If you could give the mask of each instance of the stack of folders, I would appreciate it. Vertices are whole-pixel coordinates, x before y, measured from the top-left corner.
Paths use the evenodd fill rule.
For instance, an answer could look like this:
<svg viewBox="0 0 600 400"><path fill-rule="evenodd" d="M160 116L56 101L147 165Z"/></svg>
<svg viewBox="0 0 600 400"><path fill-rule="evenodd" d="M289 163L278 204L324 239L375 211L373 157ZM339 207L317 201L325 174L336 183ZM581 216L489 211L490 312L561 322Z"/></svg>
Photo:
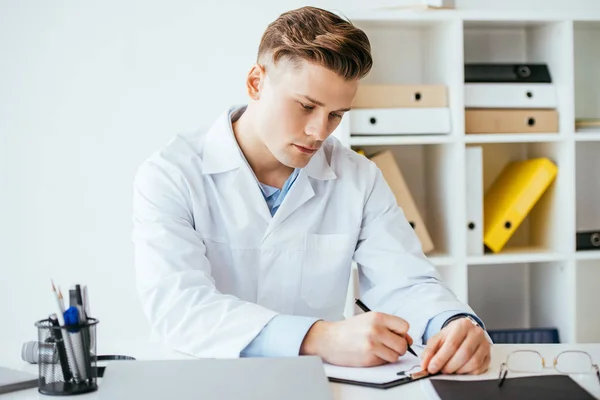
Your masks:
<svg viewBox="0 0 600 400"><path fill-rule="evenodd" d="M554 133L558 131L557 95L547 65L543 64L465 64L465 133L470 134L520 133Z"/></svg>
<svg viewBox="0 0 600 400"><path fill-rule="evenodd" d="M395 159L393 153L389 150L370 156L370 160L374 162L380 169L384 178L390 187L396 198L398 206L402 209L407 219L421 242L423 252L426 254L434 250L434 245L426 227L424 221L419 212L414 199L410 192L402 173Z"/></svg>
<svg viewBox="0 0 600 400"><path fill-rule="evenodd" d="M350 112L350 128L352 136L369 135L402 135L425 134L447 134L451 132L450 113L448 107L446 86L440 85L360 85Z"/></svg>

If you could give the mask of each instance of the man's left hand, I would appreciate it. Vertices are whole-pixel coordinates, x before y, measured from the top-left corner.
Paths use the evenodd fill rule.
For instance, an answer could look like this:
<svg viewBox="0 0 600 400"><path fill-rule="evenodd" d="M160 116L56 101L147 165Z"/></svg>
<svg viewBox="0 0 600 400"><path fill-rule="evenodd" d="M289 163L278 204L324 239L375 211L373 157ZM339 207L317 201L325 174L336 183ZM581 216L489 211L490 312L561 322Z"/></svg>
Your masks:
<svg viewBox="0 0 600 400"><path fill-rule="evenodd" d="M429 339L422 355L422 368L432 374L438 373L440 371L445 374L471 374L476 375L481 374L488 369L490 362L490 354L491 346L482 328L475 325L467 318L460 318L452 321L438 333Z"/></svg>

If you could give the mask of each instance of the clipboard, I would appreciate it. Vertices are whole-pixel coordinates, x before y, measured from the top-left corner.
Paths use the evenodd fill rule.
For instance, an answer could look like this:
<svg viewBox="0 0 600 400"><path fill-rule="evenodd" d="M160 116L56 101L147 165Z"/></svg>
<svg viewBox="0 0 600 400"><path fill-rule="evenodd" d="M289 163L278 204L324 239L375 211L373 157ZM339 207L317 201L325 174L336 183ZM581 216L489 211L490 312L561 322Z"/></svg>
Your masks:
<svg viewBox="0 0 600 400"><path fill-rule="evenodd" d="M430 374L426 371L420 371L413 374L407 374L403 377L390 381L382 383L378 383L359 381L355 380L343 379L332 377L328 377L328 381L335 383L340 383L361 386L382 389L387 389L406 384L410 383L433 376L440 374Z"/></svg>

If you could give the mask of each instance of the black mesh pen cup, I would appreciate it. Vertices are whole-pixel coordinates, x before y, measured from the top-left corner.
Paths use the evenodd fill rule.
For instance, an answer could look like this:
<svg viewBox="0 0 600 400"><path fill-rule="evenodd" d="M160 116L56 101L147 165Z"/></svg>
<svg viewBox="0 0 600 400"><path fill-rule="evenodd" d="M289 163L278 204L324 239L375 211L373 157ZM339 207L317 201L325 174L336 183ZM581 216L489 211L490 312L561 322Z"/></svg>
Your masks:
<svg viewBox="0 0 600 400"><path fill-rule="evenodd" d="M97 390L96 326L99 320L88 318L86 322L76 325L60 326L56 319L50 318L36 322L39 346L38 357L39 374L38 379L38 392L47 395L71 395L91 392Z"/></svg>

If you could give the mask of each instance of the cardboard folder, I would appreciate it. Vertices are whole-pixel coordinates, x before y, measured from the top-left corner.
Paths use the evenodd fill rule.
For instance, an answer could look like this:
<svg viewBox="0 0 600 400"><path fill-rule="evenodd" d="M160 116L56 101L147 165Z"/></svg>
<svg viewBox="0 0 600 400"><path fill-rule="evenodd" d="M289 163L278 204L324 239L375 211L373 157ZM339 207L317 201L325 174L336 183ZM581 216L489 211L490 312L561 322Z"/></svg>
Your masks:
<svg viewBox="0 0 600 400"><path fill-rule="evenodd" d="M557 167L552 161L546 158L537 158L524 161L512 162L504 169L485 194L484 201L484 244L494 252L500 252L504 246L555 178L557 174Z"/></svg>
<svg viewBox="0 0 600 400"><path fill-rule="evenodd" d="M384 178L390 187L396 198L398 204L402 209L407 219L415 231L421 243L423 252L426 253L430 252L434 249L434 245L407 185L391 151L387 150L370 157L370 158L381 170Z"/></svg>
<svg viewBox="0 0 600 400"><path fill-rule="evenodd" d="M352 135L402 135L431 134L449 134L451 131L451 122L450 109L446 107L434 108L426 108L422 107L414 108L399 108L354 109L349 112L351 132Z"/></svg>
<svg viewBox="0 0 600 400"><path fill-rule="evenodd" d="M354 108L384 108L407 107L447 107L447 88L443 85L364 85L360 84L352 106Z"/></svg>
<svg viewBox="0 0 600 400"><path fill-rule="evenodd" d="M467 109L465 112L465 131L467 134L488 133L549 133L558 132L558 114L556 110L544 109Z"/></svg>
<svg viewBox="0 0 600 400"><path fill-rule="evenodd" d="M500 108L553 109L558 106L556 90L554 84L538 83L467 83L465 86L465 108Z"/></svg>

